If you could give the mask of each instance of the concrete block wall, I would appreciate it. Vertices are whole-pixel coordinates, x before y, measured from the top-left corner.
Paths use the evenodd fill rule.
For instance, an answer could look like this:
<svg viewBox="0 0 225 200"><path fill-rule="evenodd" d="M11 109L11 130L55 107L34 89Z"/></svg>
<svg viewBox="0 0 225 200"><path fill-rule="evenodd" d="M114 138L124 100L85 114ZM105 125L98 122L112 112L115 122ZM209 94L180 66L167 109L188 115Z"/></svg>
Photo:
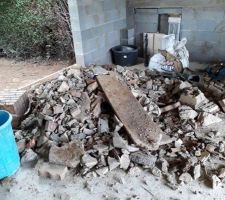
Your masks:
<svg viewBox="0 0 225 200"><path fill-rule="evenodd" d="M190 53L190 59L193 61L209 62L210 61L225 60L225 0L210 1L212 0L187 0L189 1L183 0L127 0L127 20L128 28L132 28L138 26L140 29L141 25L135 24L134 15L134 8L148 8L161 10L164 8L169 9L182 9L181 37L186 37L188 41L187 47ZM151 27L144 27L142 31L146 31L146 29L151 29Z"/></svg>
<svg viewBox="0 0 225 200"><path fill-rule="evenodd" d="M127 27L126 18L126 0L69 0L69 5L71 20L72 29L74 41L76 60L77 64L81 65L100 64L106 64L111 63L111 59L110 50L112 47L120 44L120 30Z"/></svg>

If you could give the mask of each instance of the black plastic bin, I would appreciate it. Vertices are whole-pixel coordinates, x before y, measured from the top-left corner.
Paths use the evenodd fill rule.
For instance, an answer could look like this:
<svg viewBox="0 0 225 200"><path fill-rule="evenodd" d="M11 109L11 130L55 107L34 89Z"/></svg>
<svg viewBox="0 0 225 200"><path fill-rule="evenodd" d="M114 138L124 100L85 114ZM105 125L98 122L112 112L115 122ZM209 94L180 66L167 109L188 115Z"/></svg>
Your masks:
<svg viewBox="0 0 225 200"><path fill-rule="evenodd" d="M118 45L120 46L116 46L111 49L113 63L116 65L125 66L132 66L137 64L138 54L138 50L136 46L130 45Z"/></svg>

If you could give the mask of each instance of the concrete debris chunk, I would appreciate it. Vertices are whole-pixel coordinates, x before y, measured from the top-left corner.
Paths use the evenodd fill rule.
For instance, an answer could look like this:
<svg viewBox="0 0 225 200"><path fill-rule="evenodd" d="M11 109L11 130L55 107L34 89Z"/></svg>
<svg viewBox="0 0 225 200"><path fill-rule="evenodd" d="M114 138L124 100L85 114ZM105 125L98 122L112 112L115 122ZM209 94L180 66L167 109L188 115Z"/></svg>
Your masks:
<svg viewBox="0 0 225 200"><path fill-rule="evenodd" d="M58 104L57 105L53 107L53 110L54 114L59 114L63 113L63 106L62 106Z"/></svg>
<svg viewBox="0 0 225 200"><path fill-rule="evenodd" d="M98 164L98 163L97 159L93 157L88 154L86 154L82 157L81 161L84 166L88 168L92 168Z"/></svg>
<svg viewBox="0 0 225 200"><path fill-rule="evenodd" d="M94 75L98 76L99 75L105 75L109 74L109 71L108 71L102 67L101 66L98 66L94 67L93 71Z"/></svg>
<svg viewBox="0 0 225 200"><path fill-rule="evenodd" d="M179 108L179 115L182 120L195 119L198 115L198 113L190 107L188 106L182 106L180 107Z"/></svg>
<svg viewBox="0 0 225 200"><path fill-rule="evenodd" d="M17 142L17 146L19 153L21 153L25 150L26 146L26 140L24 139L22 139Z"/></svg>
<svg viewBox="0 0 225 200"><path fill-rule="evenodd" d="M182 103L178 102L176 103L175 103L171 105L170 105L160 108L161 112L161 113L165 113L176 109L180 107L182 105L180 104Z"/></svg>
<svg viewBox="0 0 225 200"><path fill-rule="evenodd" d="M196 180L200 178L201 176L201 165L199 164L195 166L193 170L193 176L194 180Z"/></svg>
<svg viewBox="0 0 225 200"><path fill-rule="evenodd" d="M219 171L219 173L218 177L222 179L225 178L225 168L221 168Z"/></svg>
<svg viewBox="0 0 225 200"><path fill-rule="evenodd" d="M201 106L205 104L209 101L201 91L197 88L191 88L186 90L184 90L186 91L182 93L180 97L180 102L185 105L187 105L193 108L193 109L197 109Z"/></svg>
<svg viewBox="0 0 225 200"><path fill-rule="evenodd" d="M65 166L52 164L45 162L41 164L39 164L40 166L38 168L38 172L39 176L46 178L50 178L54 180L63 180L68 172L68 168Z"/></svg>
<svg viewBox="0 0 225 200"><path fill-rule="evenodd" d="M184 182L182 183L188 184L193 181L192 176L188 173L184 173L180 175L182 176L179 177L179 181Z"/></svg>
<svg viewBox="0 0 225 200"><path fill-rule="evenodd" d="M70 88L68 84L67 84L64 80L58 89L58 92L62 93L66 93L65 92L69 91Z"/></svg>
<svg viewBox="0 0 225 200"><path fill-rule="evenodd" d="M127 149L128 143L128 142L121 137L116 131L114 134L113 132L113 145L115 148L126 149Z"/></svg>
<svg viewBox="0 0 225 200"><path fill-rule="evenodd" d="M224 113L225 111L225 99L222 100L218 102Z"/></svg>
<svg viewBox="0 0 225 200"><path fill-rule="evenodd" d="M108 133L109 131L109 124L107 123L109 123L108 120L109 119L102 119L100 118L98 122L98 131L101 133Z"/></svg>
<svg viewBox="0 0 225 200"><path fill-rule="evenodd" d="M160 169L156 168L158 167L153 167L151 170L152 174L157 177L161 177L162 173L161 173Z"/></svg>
<svg viewBox="0 0 225 200"><path fill-rule="evenodd" d="M156 156L146 154L142 152L134 152L136 153L131 153L130 156L131 161L137 164L138 164L148 167L154 167L156 160L157 159Z"/></svg>
<svg viewBox="0 0 225 200"><path fill-rule="evenodd" d="M214 145L208 144L206 146L206 150L211 153L213 153L214 152L216 147Z"/></svg>
<svg viewBox="0 0 225 200"><path fill-rule="evenodd" d="M205 151L201 153L201 157L198 159L204 164L210 157L210 153L206 151Z"/></svg>
<svg viewBox="0 0 225 200"><path fill-rule="evenodd" d="M120 168L125 169L123 170L127 170L130 164L130 159L128 154L123 154L120 159Z"/></svg>
<svg viewBox="0 0 225 200"><path fill-rule="evenodd" d="M211 177L212 184L212 188L215 189L217 188L222 184L220 178L219 180L218 176L214 175Z"/></svg>
<svg viewBox="0 0 225 200"><path fill-rule="evenodd" d="M207 113L213 113L211 114L219 112L220 110L219 106L216 104L212 102L210 102L208 103L203 105L198 108L200 110Z"/></svg>
<svg viewBox="0 0 225 200"><path fill-rule="evenodd" d="M100 155L104 154L105 156L105 154L108 155L109 147L107 145L101 144L96 144L98 145L94 145L93 148L97 150Z"/></svg>
<svg viewBox="0 0 225 200"><path fill-rule="evenodd" d="M98 87L98 83L96 81L88 85L87 90L90 94L91 93L97 89Z"/></svg>
<svg viewBox="0 0 225 200"><path fill-rule="evenodd" d="M120 161L119 163L116 159L109 156L108 156L107 160L108 158L108 163L110 171L114 170L115 169L120 166Z"/></svg>
<svg viewBox="0 0 225 200"><path fill-rule="evenodd" d="M34 163L38 160L38 156L37 153L36 153L31 149L27 149L21 159L21 163L24 164L28 163L28 164L32 163L30 164L36 164Z"/></svg>
<svg viewBox="0 0 225 200"><path fill-rule="evenodd" d="M210 126L210 125L222 122L222 119L221 118L211 114L209 113L204 112L200 113L200 114L198 118L198 120L203 127L206 126Z"/></svg>
<svg viewBox="0 0 225 200"><path fill-rule="evenodd" d="M50 148L49 157L49 162L54 164L63 165L68 167L75 168L79 165L81 156L84 154L84 151L80 144L79 145L75 142L72 142L68 144L61 147L53 146Z"/></svg>
<svg viewBox="0 0 225 200"><path fill-rule="evenodd" d="M103 176L107 174L109 171L108 167L102 167L104 168L97 169L96 172L99 176Z"/></svg>
<svg viewBox="0 0 225 200"><path fill-rule="evenodd" d="M58 125L58 124L52 121L47 121L45 127L45 131L48 132L54 132L56 129Z"/></svg>

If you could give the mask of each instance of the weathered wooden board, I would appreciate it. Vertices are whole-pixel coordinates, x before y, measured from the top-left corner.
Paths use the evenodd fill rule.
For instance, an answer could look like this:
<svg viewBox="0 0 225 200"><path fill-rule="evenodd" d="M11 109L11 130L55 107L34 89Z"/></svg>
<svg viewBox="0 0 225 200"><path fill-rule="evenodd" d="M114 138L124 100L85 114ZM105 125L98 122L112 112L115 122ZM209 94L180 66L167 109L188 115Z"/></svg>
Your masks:
<svg viewBox="0 0 225 200"><path fill-rule="evenodd" d="M97 77L97 80L102 89L115 112L118 118L120 119L131 138L137 145L151 150L158 149L160 141L162 137L162 131L156 123L152 121L148 114L141 105L132 94L129 89L126 85L117 80L115 76L111 74L112 75L102 75Z"/></svg>

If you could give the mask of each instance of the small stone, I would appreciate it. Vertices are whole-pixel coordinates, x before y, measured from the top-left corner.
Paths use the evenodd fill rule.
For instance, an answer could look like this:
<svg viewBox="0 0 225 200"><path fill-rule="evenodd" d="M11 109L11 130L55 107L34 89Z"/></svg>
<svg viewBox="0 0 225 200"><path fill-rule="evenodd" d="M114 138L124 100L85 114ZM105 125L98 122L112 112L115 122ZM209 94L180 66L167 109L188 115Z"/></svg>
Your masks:
<svg viewBox="0 0 225 200"><path fill-rule="evenodd" d="M183 142L181 139L179 139L175 141L175 147L178 148L182 146Z"/></svg>
<svg viewBox="0 0 225 200"><path fill-rule="evenodd" d="M206 151L205 151L201 153L201 157L198 159L203 163L204 163L209 159L210 155L210 153Z"/></svg>
<svg viewBox="0 0 225 200"><path fill-rule="evenodd" d="M70 88L66 82L64 80L58 89L58 92L62 93L67 92Z"/></svg>
<svg viewBox="0 0 225 200"><path fill-rule="evenodd" d="M225 179L225 168L221 168L219 171L219 173L218 177L223 179L224 177Z"/></svg>
<svg viewBox="0 0 225 200"><path fill-rule="evenodd" d="M216 147L210 144L207 144L206 149L208 152L213 153L214 152Z"/></svg>
<svg viewBox="0 0 225 200"><path fill-rule="evenodd" d="M120 161L119 163L115 158L109 157L108 158L108 163L110 171L114 170L115 169L120 165Z"/></svg>
<svg viewBox="0 0 225 200"><path fill-rule="evenodd" d="M123 170L127 170L130 164L130 160L129 155L125 154L123 154L120 159L120 168L125 169Z"/></svg>
<svg viewBox="0 0 225 200"><path fill-rule="evenodd" d="M127 141L122 138L116 131L114 134L113 132L113 145L115 148L126 149L128 145Z"/></svg>
<svg viewBox="0 0 225 200"><path fill-rule="evenodd" d="M188 184L193 181L193 180L190 174L188 173L183 173L179 178L180 181L186 183L184 184Z"/></svg>
<svg viewBox="0 0 225 200"><path fill-rule="evenodd" d="M109 147L103 144L96 144L98 145L94 145L93 148L97 150L100 155L102 154L106 155L104 154L108 155Z"/></svg>
<svg viewBox="0 0 225 200"><path fill-rule="evenodd" d="M96 81L88 85L87 90L90 94L91 93L97 89L98 87L98 83Z"/></svg>
<svg viewBox="0 0 225 200"><path fill-rule="evenodd" d="M68 172L68 168L65 166L60 165L56 165L44 162L45 163L39 164L37 165L39 165L38 170L39 177L40 176L47 178L50 178L54 180L63 180Z"/></svg>
<svg viewBox="0 0 225 200"><path fill-rule="evenodd" d="M69 138L66 132L65 132L59 137L59 141L63 143L68 143L69 142Z"/></svg>
<svg viewBox="0 0 225 200"><path fill-rule="evenodd" d="M136 177L141 175L142 171L139 167L132 167L131 169L130 167L129 174L129 175L134 176Z"/></svg>
<svg viewBox="0 0 225 200"><path fill-rule="evenodd" d="M78 119L80 114L81 114L81 110L78 106L77 108L70 110L70 113L74 119Z"/></svg>
<svg viewBox="0 0 225 200"><path fill-rule="evenodd" d="M32 163L32 164L36 162L38 160L38 156L32 149L28 149L24 152L26 153L22 156L21 161L22 164L29 163L29 164Z"/></svg>
<svg viewBox="0 0 225 200"><path fill-rule="evenodd" d="M88 168L92 168L98 164L98 163L97 159L93 157L88 154L86 154L82 157L81 162L84 166Z"/></svg>
<svg viewBox="0 0 225 200"><path fill-rule="evenodd" d="M99 117L101 113L101 103L97 103L92 112L94 117L96 118L100 118Z"/></svg>
<svg viewBox="0 0 225 200"><path fill-rule="evenodd" d="M193 174L194 180L196 180L201 177L201 165L199 164L200 165L196 165L193 170Z"/></svg>
<svg viewBox="0 0 225 200"><path fill-rule="evenodd" d="M219 145L219 152L222 153L225 151L225 147L224 142L220 142Z"/></svg>
<svg viewBox="0 0 225 200"><path fill-rule="evenodd" d="M82 147L75 142L71 142L71 143L65 145L61 147L58 147L54 145L50 148L49 157L49 162L55 164L64 165L72 168L76 168L79 165L81 156L85 153L84 152L83 147Z"/></svg>
<svg viewBox="0 0 225 200"><path fill-rule="evenodd" d="M57 105L53 107L53 110L54 114L60 114L64 112L63 110L63 106L62 106L58 104Z"/></svg>
<svg viewBox="0 0 225 200"><path fill-rule="evenodd" d="M157 159L156 156L146 154L142 152L134 152L136 153L131 153L130 157L131 161L137 164L138 164L148 167L154 167L156 160Z"/></svg>
<svg viewBox="0 0 225 200"><path fill-rule="evenodd" d="M125 68L121 66L117 65L116 68L117 72L121 73L125 71Z"/></svg>
<svg viewBox="0 0 225 200"><path fill-rule="evenodd" d="M98 122L98 129L99 133L108 133L109 131L109 124L108 119L102 119L100 118Z"/></svg>
<svg viewBox="0 0 225 200"><path fill-rule="evenodd" d="M48 132L54 132L56 129L58 125L58 124L52 121L47 121L45 127L45 131Z"/></svg>
<svg viewBox="0 0 225 200"><path fill-rule="evenodd" d="M219 186L221 185L221 180L215 175L214 175L211 177L212 181L212 188L215 189Z"/></svg>
<svg viewBox="0 0 225 200"><path fill-rule="evenodd" d="M162 173L161 173L160 169L156 168L158 167L153 167L151 170L152 174L157 177L161 177Z"/></svg>
<svg viewBox="0 0 225 200"><path fill-rule="evenodd" d="M96 172L99 176L103 176L109 172L109 171L108 167L102 167L104 168L97 169Z"/></svg>
<svg viewBox="0 0 225 200"><path fill-rule="evenodd" d="M98 76L99 75L105 75L109 74L109 71L108 71L100 66L97 66L93 68L93 71L94 75Z"/></svg>
<svg viewBox="0 0 225 200"><path fill-rule="evenodd" d="M24 139L22 139L17 142L17 146L19 153L21 153L25 150L26 146L26 140Z"/></svg>

